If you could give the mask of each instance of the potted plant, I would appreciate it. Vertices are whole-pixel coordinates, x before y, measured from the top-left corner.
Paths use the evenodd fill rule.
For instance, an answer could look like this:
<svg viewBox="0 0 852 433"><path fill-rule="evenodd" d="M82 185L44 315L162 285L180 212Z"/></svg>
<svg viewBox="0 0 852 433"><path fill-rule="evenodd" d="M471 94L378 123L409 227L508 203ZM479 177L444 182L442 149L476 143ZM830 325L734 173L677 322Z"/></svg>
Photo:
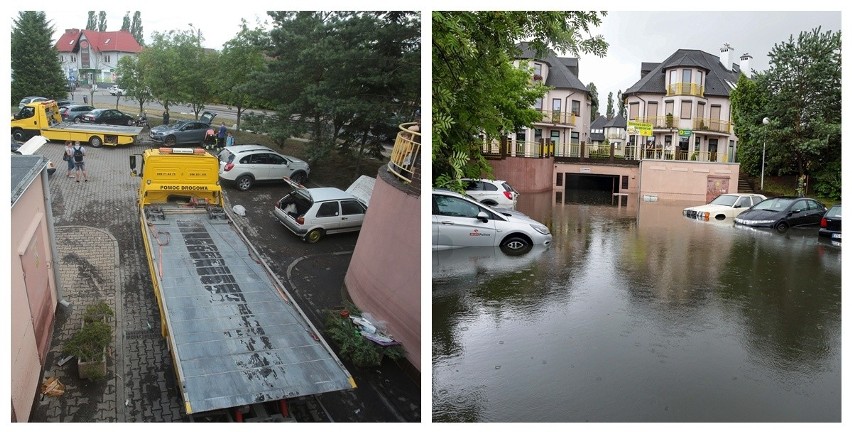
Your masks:
<svg viewBox="0 0 852 433"><path fill-rule="evenodd" d="M77 358L78 373L81 379L97 380L106 376L106 350L112 340L112 330L108 321L115 314L106 302L100 302L87 308L83 316L83 323L81 329L75 333L65 346L65 352Z"/></svg>
<svg viewBox="0 0 852 433"><path fill-rule="evenodd" d="M672 128L673 126L673 117L672 113L668 113L666 116L666 127L668 128Z"/></svg>

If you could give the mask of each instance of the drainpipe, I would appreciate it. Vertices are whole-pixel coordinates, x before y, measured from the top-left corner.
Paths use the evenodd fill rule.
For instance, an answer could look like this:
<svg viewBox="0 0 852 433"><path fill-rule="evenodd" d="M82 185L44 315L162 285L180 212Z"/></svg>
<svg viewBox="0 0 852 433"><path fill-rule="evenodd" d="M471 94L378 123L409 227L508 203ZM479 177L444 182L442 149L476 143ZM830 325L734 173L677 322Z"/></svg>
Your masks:
<svg viewBox="0 0 852 433"><path fill-rule="evenodd" d="M64 307L68 308L71 304L64 297L64 292L60 273L59 260L56 243L56 238L54 228L54 220L52 214L52 202L50 197L47 168L47 159L43 157L45 164L41 172L45 212L47 224L48 236L52 258L51 262L53 269L54 279L57 295L58 303Z"/></svg>

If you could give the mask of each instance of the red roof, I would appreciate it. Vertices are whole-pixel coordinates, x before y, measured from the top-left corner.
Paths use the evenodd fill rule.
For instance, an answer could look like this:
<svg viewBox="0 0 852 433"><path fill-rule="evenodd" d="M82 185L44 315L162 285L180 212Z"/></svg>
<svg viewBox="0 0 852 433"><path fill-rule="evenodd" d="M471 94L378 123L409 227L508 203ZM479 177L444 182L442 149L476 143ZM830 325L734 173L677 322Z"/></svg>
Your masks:
<svg viewBox="0 0 852 433"><path fill-rule="evenodd" d="M58 40L56 44L57 50L61 53L69 53L76 50L82 34L87 39L94 50L101 52L116 52L137 53L141 52L142 48L132 35L127 31L98 32L91 30L67 29Z"/></svg>

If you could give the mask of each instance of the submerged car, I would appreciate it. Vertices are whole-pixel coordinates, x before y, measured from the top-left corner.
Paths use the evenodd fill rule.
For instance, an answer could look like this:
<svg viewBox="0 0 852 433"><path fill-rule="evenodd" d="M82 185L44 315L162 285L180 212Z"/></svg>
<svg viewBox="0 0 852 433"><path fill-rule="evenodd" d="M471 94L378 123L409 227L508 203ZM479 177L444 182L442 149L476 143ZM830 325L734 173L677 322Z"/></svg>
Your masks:
<svg viewBox="0 0 852 433"><path fill-rule="evenodd" d="M152 128L149 133L149 137L154 141L169 147L188 144L200 144L204 142L208 131L216 114L206 111L201 116L199 120L181 121L166 125L162 125Z"/></svg>
<svg viewBox="0 0 852 433"><path fill-rule="evenodd" d="M718 196L709 203L704 205L685 208L682 213L685 217L708 221L712 218L720 221L735 217L747 209L756 204L766 200L765 196L758 194L731 193Z"/></svg>
<svg viewBox="0 0 852 433"><path fill-rule="evenodd" d="M310 173L309 163L297 158L281 154L265 146L253 144L224 147L218 155L220 165L219 178L224 183L233 183L240 191L245 191L251 188L255 183L270 182L283 182L285 177L292 179L294 183L302 184L307 180Z"/></svg>
<svg viewBox="0 0 852 433"><path fill-rule="evenodd" d="M462 247L501 247L507 254L522 254L527 252L535 245L551 245L552 235L547 226L527 217L519 215L509 216L463 195L447 190L432 190L432 250L439 250Z"/></svg>
<svg viewBox="0 0 852 433"><path fill-rule="evenodd" d="M790 227L801 226L818 225L827 210L825 206L814 199L799 197L773 197L756 204L742 213L734 219L735 225L741 225L751 227L772 228L782 233L786 232Z"/></svg>
<svg viewBox="0 0 852 433"><path fill-rule="evenodd" d="M333 187L307 188L289 178L284 179L294 190L278 201L273 209L273 213L280 223L305 242L314 243L329 234L360 231L367 210L375 179L368 176L361 176L345 191Z"/></svg>
<svg viewBox="0 0 852 433"><path fill-rule="evenodd" d="M839 203L830 208L821 219L820 223L819 236L822 237L829 238L834 241L841 241L841 204Z"/></svg>
<svg viewBox="0 0 852 433"><path fill-rule="evenodd" d="M516 205L519 193L507 182L503 180L475 179L462 179L464 188L467 195L482 203L495 207L514 209Z"/></svg>

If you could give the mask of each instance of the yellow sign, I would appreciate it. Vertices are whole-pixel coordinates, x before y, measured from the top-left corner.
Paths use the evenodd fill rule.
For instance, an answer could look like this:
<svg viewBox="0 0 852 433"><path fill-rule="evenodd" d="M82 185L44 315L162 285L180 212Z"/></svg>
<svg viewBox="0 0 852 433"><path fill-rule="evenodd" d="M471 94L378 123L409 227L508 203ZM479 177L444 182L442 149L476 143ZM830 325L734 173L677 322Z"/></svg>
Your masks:
<svg viewBox="0 0 852 433"><path fill-rule="evenodd" d="M631 121L627 121L627 135L637 135L649 137L653 135L652 132L653 127L651 123Z"/></svg>

